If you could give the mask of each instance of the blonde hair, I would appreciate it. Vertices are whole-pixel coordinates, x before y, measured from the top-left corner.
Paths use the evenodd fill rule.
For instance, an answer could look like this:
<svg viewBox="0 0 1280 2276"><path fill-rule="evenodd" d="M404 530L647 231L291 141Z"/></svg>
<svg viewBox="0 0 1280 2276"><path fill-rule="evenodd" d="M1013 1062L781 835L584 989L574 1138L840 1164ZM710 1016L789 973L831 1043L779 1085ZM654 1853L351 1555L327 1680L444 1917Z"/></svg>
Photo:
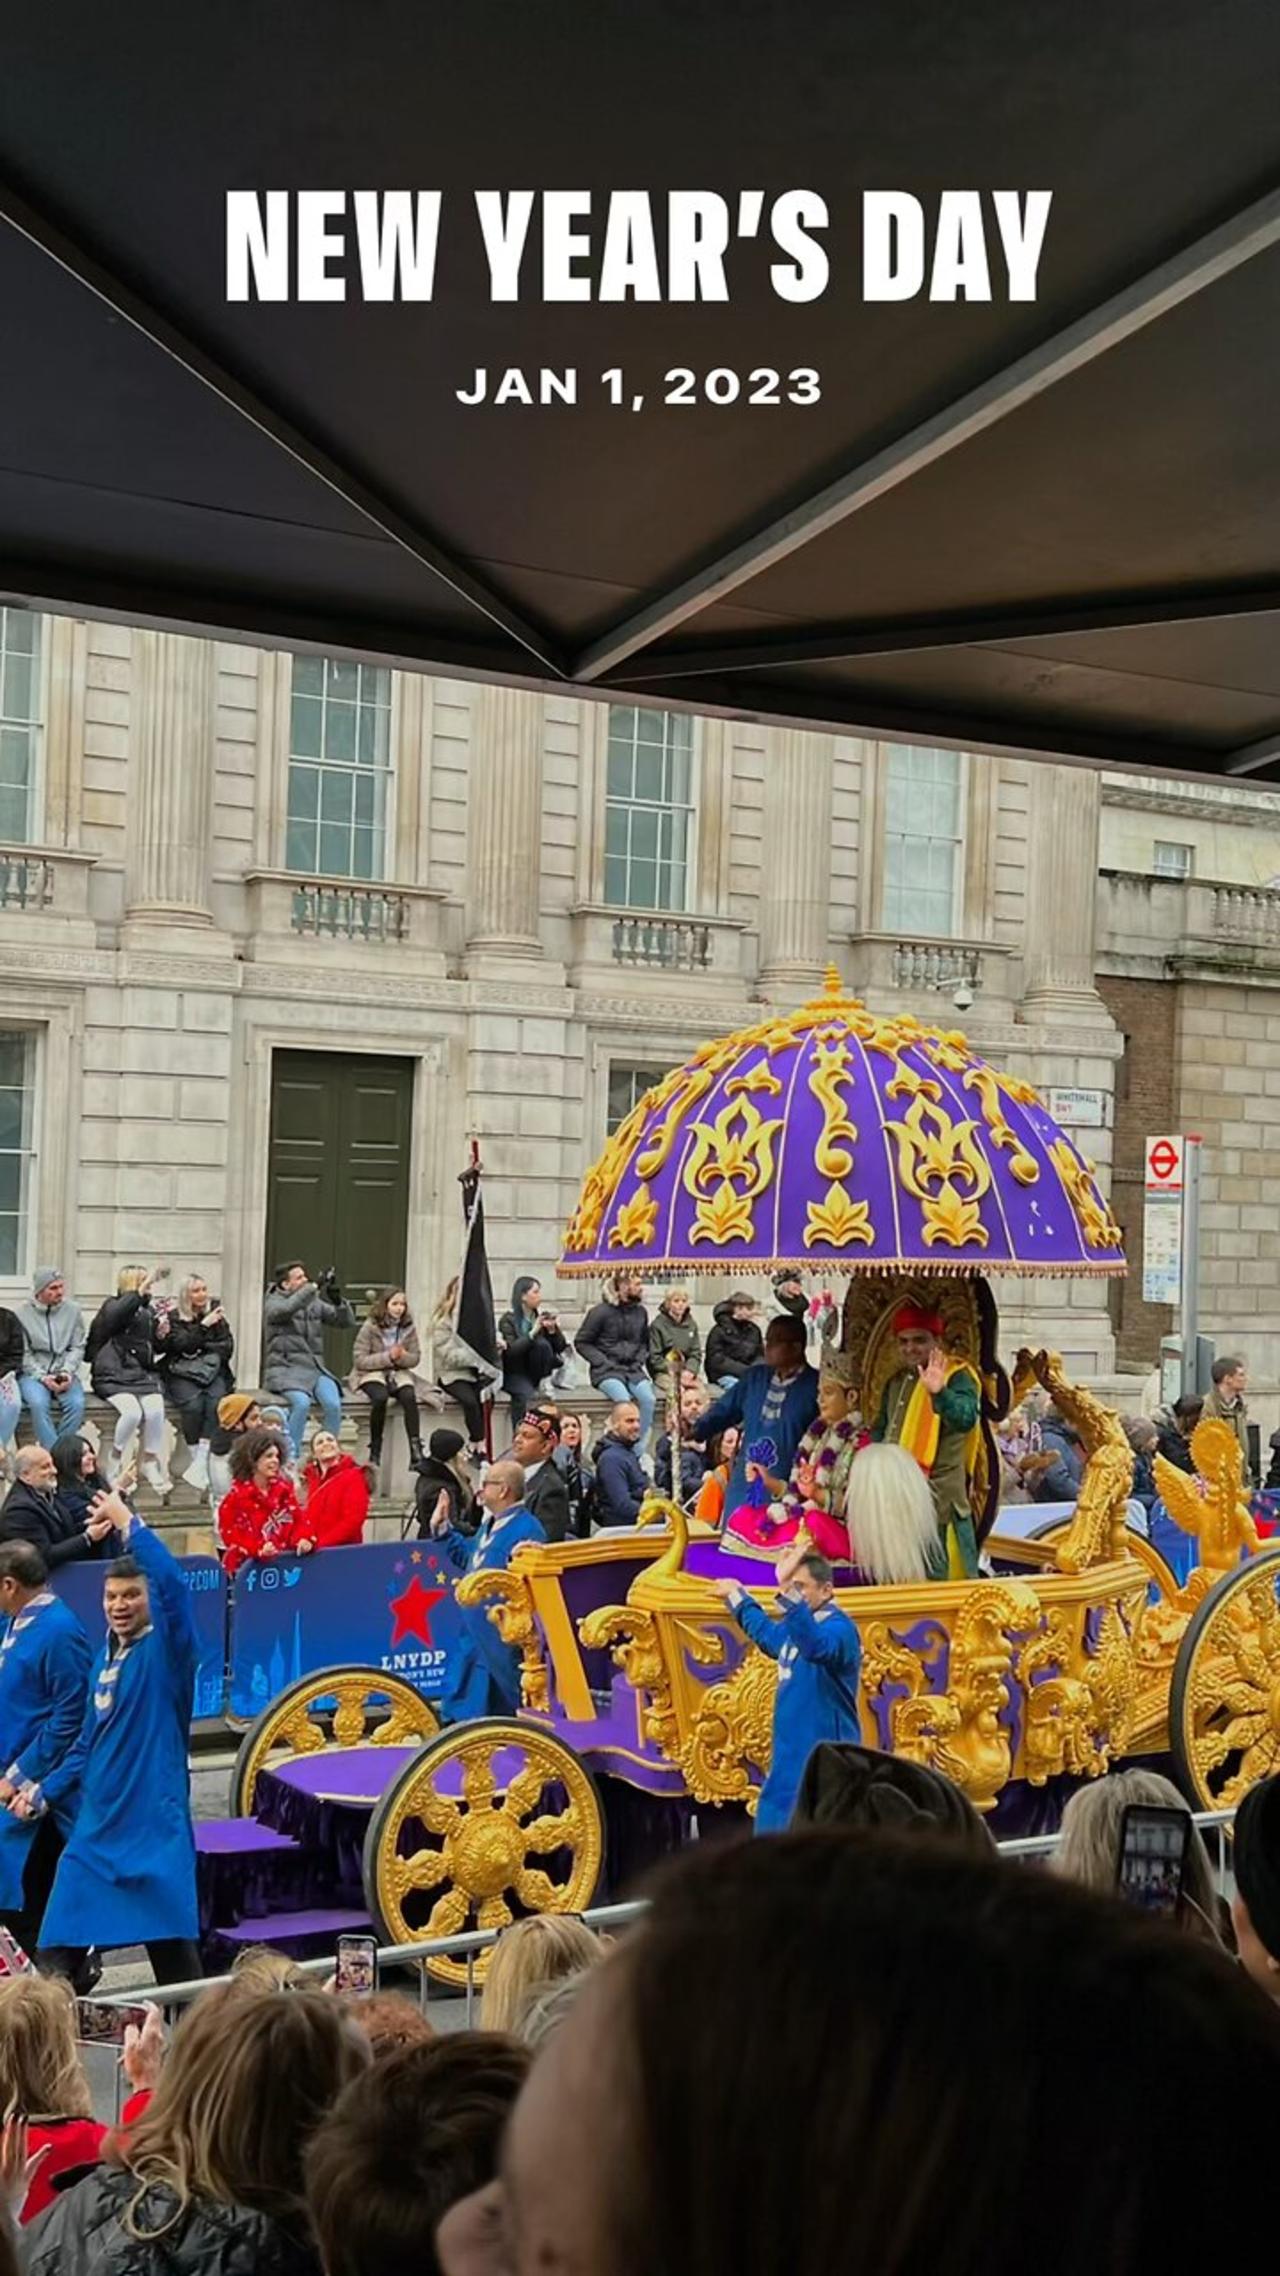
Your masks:
<svg viewBox="0 0 1280 2276"><path fill-rule="evenodd" d="M74 1998L67 1983L58 1977L24 1974L0 1978L0 2107L18 2110L34 2118L92 2117L92 2098L76 2046Z"/></svg>
<svg viewBox="0 0 1280 2276"><path fill-rule="evenodd" d="M1086 1887L1104 1892L1116 1889L1122 1816L1128 1806L1174 1808L1191 1815L1185 1798L1171 1782L1154 1771L1136 1768L1107 1775L1071 1795L1063 1812L1060 1841L1052 1859L1052 1870ZM1191 1913L1188 1928L1217 1942L1218 1896L1208 1853L1198 1830L1192 1825L1186 1859L1184 1890Z"/></svg>
<svg viewBox="0 0 1280 2276"><path fill-rule="evenodd" d="M341 2090L368 2066L370 2048L338 2003L317 1990L260 1990L251 1978L212 1988L197 2001L180 2023L153 2100L112 2155L139 2184L121 2219L125 2234L141 2242L163 2237L179 2227L197 2197L246 2207L300 2227L304 2224L303 2156L308 2142ZM149 2220L148 2194L154 2187L170 2191L177 2203L167 2218Z"/></svg>
<svg viewBox="0 0 1280 2276"><path fill-rule="evenodd" d="M284 1953L266 1945L243 1947L233 1961L230 1972L233 1981L243 1987L264 1991L284 1989L293 1990L315 1988L303 1970Z"/></svg>
<svg viewBox="0 0 1280 2276"><path fill-rule="evenodd" d="M117 1276L117 1295L137 1292L146 1278L146 1267L131 1265L121 1269Z"/></svg>
<svg viewBox="0 0 1280 2276"><path fill-rule="evenodd" d="M460 1276L456 1275L449 1282L436 1304L432 1316L433 1321L442 1322L452 1317L458 1294Z"/></svg>
<svg viewBox="0 0 1280 2276"><path fill-rule="evenodd" d="M846 1517L853 1560L869 1581L882 1584L920 1582L936 1574L940 1535L929 1481L915 1461L900 1445L871 1443L856 1455L850 1467L846 1499Z"/></svg>
<svg viewBox="0 0 1280 2276"><path fill-rule="evenodd" d="M191 1300L191 1292L194 1286L201 1285L208 1289L208 1277L203 1274L195 1273L185 1278L180 1285L177 1302L179 1318L187 1322L194 1318Z"/></svg>
<svg viewBox="0 0 1280 2276"><path fill-rule="evenodd" d="M574 1915L533 1915L514 1924L498 1938L485 1981L480 2014L480 2029L520 2036L522 2021L552 1985L597 1963L606 1948L601 1938Z"/></svg>

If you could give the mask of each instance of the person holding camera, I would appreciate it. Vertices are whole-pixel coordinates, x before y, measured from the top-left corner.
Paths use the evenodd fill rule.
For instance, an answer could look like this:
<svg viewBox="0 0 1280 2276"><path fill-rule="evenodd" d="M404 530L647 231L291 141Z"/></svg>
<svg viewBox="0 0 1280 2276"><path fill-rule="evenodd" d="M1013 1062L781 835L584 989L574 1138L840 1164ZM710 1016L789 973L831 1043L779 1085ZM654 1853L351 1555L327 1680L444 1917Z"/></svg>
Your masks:
<svg viewBox="0 0 1280 2276"><path fill-rule="evenodd" d="M141 1476L163 1500L172 1491L166 1457L167 1440L163 1390L158 1370L169 1332L169 1308L152 1304L153 1285L168 1278L167 1266L151 1270L131 1265L119 1272L116 1295L103 1303L90 1325L86 1346L93 1388L97 1396L113 1407L117 1416L109 1465L109 1476L117 1480L128 1467L135 1438L142 1432Z"/></svg>
<svg viewBox="0 0 1280 2276"><path fill-rule="evenodd" d="M498 1333L503 1355L503 1386L509 1398L513 1429L519 1425L530 1402L538 1396L542 1384L555 1372L568 1347L554 1311L543 1305L541 1285L535 1276L520 1275L513 1284L511 1308L499 1320Z"/></svg>
<svg viewBox="0 0 1280 2276"><path fill-rule="evenodd" d="M293 1259L277 1267L263 1307L263 1390L282 1400L287 1410L289 1439L295 1462L299 1460L312 1403L318 1407L323 1427L337 1437L341 1427L341 1392L327 1364L323 1339L325 1327L355 1328L355 1316L340 1288L332 1265L313 1283L303 1262Z"/></svg>
<svg viewBox="0 0 1280 2276"><path fill-rule="evenodd" d="M216 1297L211 1298L207 1281L195 1274L181 1284L176 1311L169 1316L168 1331L161 1361L164 1383L178 1416L185 1445L194 1453L183 1482L201 1494L210 1488L209 1458L211 1442L217 1430L217 1409L220 1401L234 1389L232 1366L234 1342L231 1328Z"/></svg>

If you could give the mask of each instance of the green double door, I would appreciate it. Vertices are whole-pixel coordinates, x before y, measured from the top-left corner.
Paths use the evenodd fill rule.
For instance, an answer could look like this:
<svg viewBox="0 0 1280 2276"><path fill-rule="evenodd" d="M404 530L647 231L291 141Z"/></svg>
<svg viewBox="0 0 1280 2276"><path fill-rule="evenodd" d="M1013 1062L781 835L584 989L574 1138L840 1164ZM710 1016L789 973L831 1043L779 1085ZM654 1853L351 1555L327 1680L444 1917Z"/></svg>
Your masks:
<svg viewBox="0 0 1280 2276"><path fill-rule="evenodd" d="M414 1069L411 1059L286 1051L274 1053L270 1128L265 1283L279 1262L297 1256L315 1277L331 1264L359 1318L382 1286L403 1283L406 1260ZM349 1373L353 1333L333 1330L325 1335L329 1364L339 1382ZM412 1291L410 1300L420 1314L428 1292Z"/></svg>

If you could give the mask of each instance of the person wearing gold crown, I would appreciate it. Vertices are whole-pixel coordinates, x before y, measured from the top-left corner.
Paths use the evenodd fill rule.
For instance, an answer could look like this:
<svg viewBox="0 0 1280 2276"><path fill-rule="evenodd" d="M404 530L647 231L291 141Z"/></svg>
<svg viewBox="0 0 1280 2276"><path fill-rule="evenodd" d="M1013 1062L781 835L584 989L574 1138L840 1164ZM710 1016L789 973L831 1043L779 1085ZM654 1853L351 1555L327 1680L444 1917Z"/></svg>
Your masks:
<svg viewBox="0 0 1280 2276"><path fill-rule="evenodd" d="M914 1458L929 1481L939 1535L938 1571L953 1579L971 1577L978 1572L977 1540L968 1486L978 1457L981 1401L978 1377L967 1361L947 1355L942 1345L943 1321L938 1313L907 1303L895 1313L893 1323L902 1363L889 1379L871 1434L873 1440L899 1445Z"/></svg>
<svg viewBox="0 0 1280 2276"><path fill-rule="evenodd" d="M801 1440L784 1493L779 1499L758 1507L748 1501L732 1511L725 1524L725 1547L772 1558L803 1531L812 1545L836 1565L850 1562L849 1536L845 1516L849 1474L855 1456L866 1437L854 1395L850 1360L829 1347L823 1353L818 1392L818 1416Z"/></svg>

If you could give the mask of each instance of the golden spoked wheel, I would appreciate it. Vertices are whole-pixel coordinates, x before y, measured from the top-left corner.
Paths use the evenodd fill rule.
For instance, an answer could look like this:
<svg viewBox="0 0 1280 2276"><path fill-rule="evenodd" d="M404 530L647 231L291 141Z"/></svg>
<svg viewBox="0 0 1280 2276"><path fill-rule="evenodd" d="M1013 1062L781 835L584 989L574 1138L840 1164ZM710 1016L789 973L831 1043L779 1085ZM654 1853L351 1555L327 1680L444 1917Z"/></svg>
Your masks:
<svg viewBox="0 0 1280 2276"><path fill-rule="evenodd" d="M1232 1808L1250 1787L1280 1767L1280 1548L1250 1560L1218 1582L1198 1608L1183 1639L1174 1670L1170 1708L1170 1732L1175 1759L1184 1789L1198 1808Z"/></svg>
<svg viewBox="0 0 1280 2276"><path fill-rule="evenodd" d="M578 1757L556 1736L517 1719L488 1718L446 1729L406 1766L373 1813L364 1846L364 1882L368 1907L386 1943L407 1943L505 1925L529 1913L580 1913L591 1902L601 1877L604 1853L604 1816L596 1784ZM427 1963L435 1978L455 1986L467 1983L467 1959L444 1956ZM476 1955L473 1979L483 1980L488 1951Z"/></svg>
<svg viewBox="0 0 1280 2276"><path fill-rule="evenodd" d="M342 1666L320 1670L288 1686L257 1717L243 1736L231 1777L229 1807L232 1816L251 1813L258 1776L267 1765L296 1757L362 1746L401 1747L426 1743L441 1727L432 1707L403 1679L374 1668Z"/></svg>

